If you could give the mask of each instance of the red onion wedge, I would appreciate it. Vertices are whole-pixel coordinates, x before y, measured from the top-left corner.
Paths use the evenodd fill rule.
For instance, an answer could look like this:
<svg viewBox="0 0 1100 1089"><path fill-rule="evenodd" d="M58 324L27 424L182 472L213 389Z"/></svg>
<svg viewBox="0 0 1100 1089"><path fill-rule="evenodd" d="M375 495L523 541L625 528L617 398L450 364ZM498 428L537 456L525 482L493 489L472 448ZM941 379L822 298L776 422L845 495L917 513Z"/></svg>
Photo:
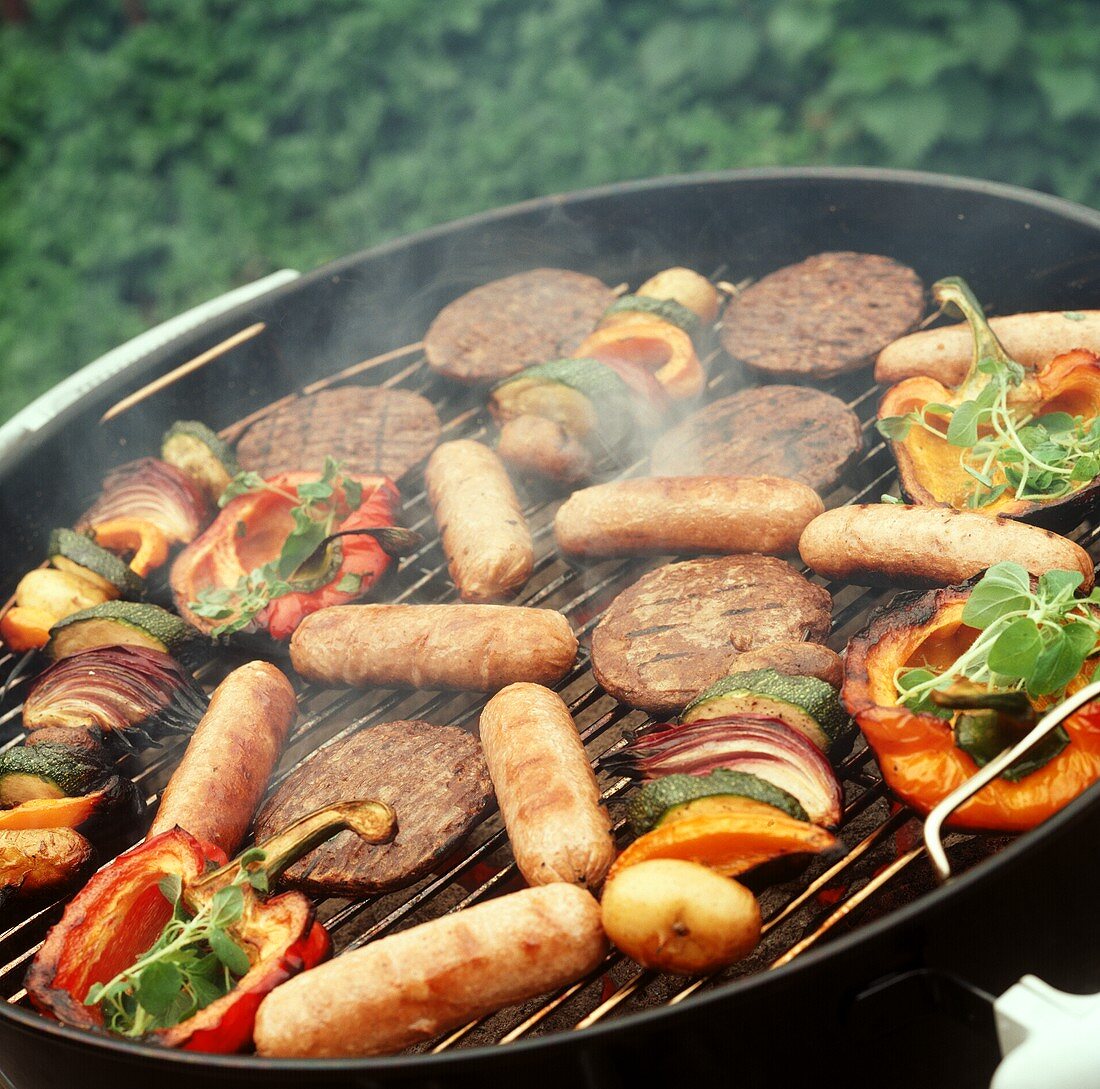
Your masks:
<svg viewBox="0 0 1100 1089"><path fill-rule="evenodd" d="M111 646L95 648L61 659L44 671L31 686L24 703L23 720L28 732L50 727L95 731L132 747L136 741L155 741L161 734L191 732L205 711L208 699L193 677L170 656L157 650L133 646Z"/></svg>
<svg viewBox="0 0 1100 1089"><path fill-rule="evenodd" d="M80 530L117 518L129 517L143 519L159 527L172 543L187 543L196 538L207 520L210 510L206 497L196 484L179 469L156 458L147 457L118 466L106 476L100 496L82 517L76 528Z"/></svg>
<svg viewBox="0 0 1100 1089"><path fill-rule="evenodd" d="M841 786L828 760L812 742L776 717L744 714L683 724L663 724L641 734L609 762L620 773L648 780L676 773L700 775L722 768L750 773L790 793L801 803L813 823L833 828L841 821L843 798Z"/></svg>

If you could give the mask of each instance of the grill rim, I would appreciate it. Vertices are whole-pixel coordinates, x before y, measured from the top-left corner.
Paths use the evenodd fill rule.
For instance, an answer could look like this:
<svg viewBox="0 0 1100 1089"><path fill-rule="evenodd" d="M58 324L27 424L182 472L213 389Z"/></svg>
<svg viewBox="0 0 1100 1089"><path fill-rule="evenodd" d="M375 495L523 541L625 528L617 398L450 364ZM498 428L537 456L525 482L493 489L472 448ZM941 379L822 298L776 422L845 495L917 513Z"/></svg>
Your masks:
<svg viewBox="0 0 1100 1089"><path fill-rule="evenodd" d="M672 1007L662 1004L631 1012L629 1017L601 1020L577 1037L569 1031L518 1039L505 1047L495 1044L428 1053L341 1059L276 1059L259 1056L224 1056L180 1051L98 1035L50 1021L32 1009L1 1003L0 1018L34 1037L41 1033L95 1054L104 1048L120 1060L167 1062L178 1069L251 1073L377 1074L431 1074L537 1052L573 1051L580 1043L628 1037L658 1023L664 1029L686 1016L691 1020L735 994L746 996L794 983L798 975L815 971L820 964L907 928L922 916L926 922L968 896L978 885L1042 850L1046 841L1069 833L1097 804L1099 782L1050 819L953 880L873 922L811 950L773 971L763 971L700 991ZM955 191L1029 207L1080 225L1100 238L1100 212L1060 198L1003 183L924 172L856 167L805 167L797 168L761 168L673 175L616 183L516 203L437 225L331 261L291 282L199 325L126 367L73 402L63 404L30 435L20 435L7 450L0 441L0 479L12 464L30 455L92 401L121 396L132 384L151 380L175 358L181 342L215 340L259 307L277 306L282 299L367 261L507 220L639 194L653 195L679 189L735 186L740 183L776 182L794 185L818 180ZM51 390L30 405L40 414L50 410Z"/></svg>

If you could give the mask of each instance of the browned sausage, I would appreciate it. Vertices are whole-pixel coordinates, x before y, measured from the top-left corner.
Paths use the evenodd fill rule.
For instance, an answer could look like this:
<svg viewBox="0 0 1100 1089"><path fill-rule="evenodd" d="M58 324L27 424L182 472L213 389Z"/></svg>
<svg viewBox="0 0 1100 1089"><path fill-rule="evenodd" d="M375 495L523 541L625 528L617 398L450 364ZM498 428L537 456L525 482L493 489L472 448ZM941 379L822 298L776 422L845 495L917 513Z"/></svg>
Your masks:
<svg viewBox="0 0 1100 1089"><path fill-rule="evenodd" d="M235 669L214 691L208 708L188 744L186 751L163 794L149 836L180 826L199 839L217 845L232 856L248 828L280 754L285 739L297 716L296 697L288 679L277 669L266 662L254 661Z"/></svg>
<svg viewBox="0 0 1100 1089"><path fill-rule="evenodd" d="M603 484L574 492L559 509L553 524L558 545L564 553L591 556L620 556L646 554L717 554L754 552L781 555L796 552L802 529L825 509L818 494L804 483L775 477L697 476L630 479Z"/></svg>
<svg viewBox="0 0 1100 1089"><path fill-rule="evenodd" d="M804 531L799 547L804 562L820 575L862 584L922 588L957 584L1004 560L1019 563L1035 576L1052 569L1080 570L1084 578L1083 589L1090 590L1094 580L1091 558L1079 545L1055 533L1014 520L937 507L906 506L891 504L866 504L836 508L815 519Z"/></svg>
<svg viewBox="0 0 1100 1089"><path fill-rule="evenodd" d="M269 993L260 1006L254 1028L258 1054L271 1056L330 1057L390 1053L434 1036L510 1004L523 1001L579 979L599 965L607 950L598 905L590 894L572 885L559 883L512 893L378 940L291 979Z"/></svg>
<svg viewBox="0 0 1100 1089"><path fill-rule="evenodd" d="M530 576L533 562L533 542L511 481L499 457L485 445L467 439L440 444L430 457L425 474L428 495L440 533L451 576L464 601L482 602L497 600L521 588Z"/></svg>
<svg viewBox="0 0 1100 1089"><path fill-rule="evenodd" d="M350 605L325 608L305 618L296 630L290 644L292 663L301 675L319 683L358 686L406 686L418 688L494 691L520 679L550 685L565 676L576 657L577 641L565 617L554 610L501 605Z"/></svg>
<svg viewBox="0 0 1100 1089"><path fill-rule="evenodd" d="M530 884L541 885L561 881L598 888L613 859L615 850L607 812L600 803L599 788L573 720L565 704L555 692L536 684L514 683L495 695L484 708L479 722L482 747L518 867Z"/></svg>
<svg viewBox="0 0 1100 1089"><path fill-rule="evenodd" d="M1032 312L990 318L990 325L1010 355L1024 367L1034 368L1043 366L1061 354L1081 347L1100 354L1100 309L1080 312ZM912 333L889 344L878 355L874 371L875 382L893 384L910 377L928 374L948 386L958 385L965 377L973 354L973 336L966 322Z"/></svg>

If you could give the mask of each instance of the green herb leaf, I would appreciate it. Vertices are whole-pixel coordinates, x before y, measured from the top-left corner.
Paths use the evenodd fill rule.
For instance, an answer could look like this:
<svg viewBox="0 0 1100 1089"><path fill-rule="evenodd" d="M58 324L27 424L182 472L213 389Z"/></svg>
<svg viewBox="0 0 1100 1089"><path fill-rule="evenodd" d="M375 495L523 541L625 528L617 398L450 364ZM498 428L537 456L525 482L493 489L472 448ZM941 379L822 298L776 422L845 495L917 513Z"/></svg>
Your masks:
<svg viewBox="0 0 1100 1089"><path fill-rule="evenodd" d="M1065 319L1077 322L1085 320L1086 316L1082 313L1074 311L1062 312L1062 315Z"/></svg>
<svg viewBox="0 0 1100 1089"><path fill-rule="evenodd" d="M908 436L914 421L910 415L898 416L886 417L877 421L876 428L881 435L891 441L902 441Z"/></svg>
<svg viewBox="0 0 1100 1089"><path fill-rule="evenodd" d="M218 508L223 508L232 500L242 495L255 493L266 489L267 485L263 477L253 471L242 471L233 478L222 493L218 500Z"/></svg>
<svg viewBox="0 0 1100 1089"><path fill-rule="evenodd" d="M1004 562L995 565L989 569L971 593L963 610L962 622L971 627L983 629L1008 613L1026 611L1031 603L1030 580L1027 571L1021 565L1010 562Z"/></svg>
<svg viewBox="0 0 1100 1089"><path fill-rule="evenodd" d="M327 500L332 497L334 489L332 484L325 481L312 481L299 484L296 490L299 498L310 502Z"/></svg>
<svg viewBox="0 0 1100 1089"><path fill-rule="evenodd" d="M1043 650L1043 641L1036 622L1028 617L1021 617L1014 620L1001 632L988 651L987 660L988 667L993 673L1012 678L1023 678L1029 675L1034 668Z"/></svg>
<svg viewBox="0 0 1100 1089"><path fill-rule="evenodd" d="M243 914L244 902L244 896L239 886L232 884L219 889L213 896L211 902L211 927L226 927L239 920Z"/></svg>
<svg viewBox="0 0 1100 1089"><path fill-rule="evenodd" d="M357 511L362 505L363 487L358 481L350 477L344 476L342 483L345 501L350 511Z"/></svg>
<svg viewBox="0 0 1100 1089"><path fill-rule="evenodd" d="M179 874L166 874L158 883L158 888L166 900L175 906L180 900L182 893L182 882Z"/></svg>
<svg viewBox="0 0 1100 1089"><path fill-rule="evenodd" d="M157 1018L165 1015L178 995L183 985L183 974L177 965L166 960L161 960L148 965L142 974L135 990L135 997L138 1002L148 1013Z"/></svg>
<svg viewBox="0 0 1100 1089"><path fill-rule="evenodd" d="M209 936L210 945L214 953L226 968L236 976L241 977L247 974L251 966L248 956L240 946L223 930L213 930Z"/></svg>
<svg viewBox="0 0 1100 1089"><path fill-rule="evenodd" d="M340 592L350 594L356 594L360 592L361 586L363 581L362 576L352 572L349 572L344 575L337 584L336 589Z"/></svg>
<svg viewBox="0 0 1100 1089"><path fill-rule="evenodd" d="M1082 584L1084 577L1080 571L1056 570L1046 571L1038 580L1036 591L1038 596L1047 602L1051 602L1058 598L1069 598L1078 588Z"/></svg>
<svg viewBox="0 0 1100 1089"><path fill-rule="evenodd" d="M971 400L959 405L952 417L947 432L947 442L954 446L971 447L978 441L978 427L983 408Z"/></svg>

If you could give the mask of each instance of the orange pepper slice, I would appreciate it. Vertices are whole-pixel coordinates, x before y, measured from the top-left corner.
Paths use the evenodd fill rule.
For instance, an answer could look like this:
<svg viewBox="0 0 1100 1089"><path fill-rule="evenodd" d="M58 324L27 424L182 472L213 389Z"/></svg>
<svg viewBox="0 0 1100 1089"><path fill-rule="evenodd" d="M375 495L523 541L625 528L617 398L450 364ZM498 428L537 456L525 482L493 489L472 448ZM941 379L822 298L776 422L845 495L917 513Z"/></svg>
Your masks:
<svg viewBox="0 0 1100 1089"><path fill-rule="evenodd" d="M22 652L43 647L49 641L49 631L58 618L42 609L24 606L14 606L0 620L0 636L8 647L15 652Z"/></svg>
<svg viewBox="0 0 1100 1089"><path fill-rule="evenodd" d="M134 552L129 566L138 575L144 577L151 571L163 565L168 558L169 544L167 536L159 527L148 521L136 518L117 518L92 525L95 542L106 549L118 552Z"/></svg>
<svg viewBox="0 0 1100 1089"><path fill-rule="evenodd" d="M574 353L576 358L593 358L603 362L622 360L639 363L652 372L671 398L680 399L691 397L701 392L705 383L705 374L689 335L671 323L658 319L599 327L585 339Z"/></svg>
<svg viewBox="0 0 1100 1089"><path fill-rule="evenodd" d="M71 797L30 799L8 810L0 810L0 830L12 830L42 828L78 827L90 817L101 803L104 793L104 789L84 796Z"/></svg>
<svg viewBox="0 0 1100 1089"><path fill-rule="evenodd" d="M835 837L818 826L793 819L772 806L769 814L754 806L743 812L688 818L661 825L637 839L620 854L607 875L608 882L620 869L650 859L679 859L701 863L726 876L735 876L767 861L787 854L820 852L835 844Z"/></svg>

